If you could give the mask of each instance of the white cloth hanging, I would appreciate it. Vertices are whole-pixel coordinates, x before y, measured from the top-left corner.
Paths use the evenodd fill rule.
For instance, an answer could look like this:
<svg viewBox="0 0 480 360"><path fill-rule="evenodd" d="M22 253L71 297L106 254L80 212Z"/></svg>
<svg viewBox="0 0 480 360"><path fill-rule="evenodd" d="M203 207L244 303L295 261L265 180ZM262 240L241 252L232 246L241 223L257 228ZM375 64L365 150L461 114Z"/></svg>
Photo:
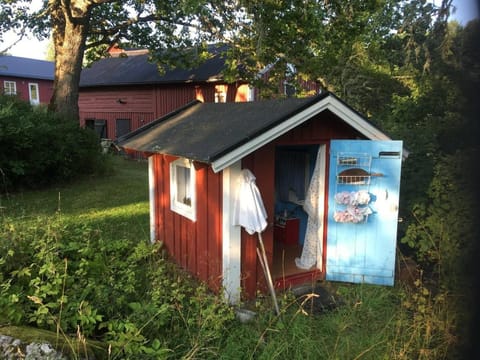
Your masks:
<svg viewBox="0 0 480 360"><path fill-rule="evenodd" d="M240 178L239 190L236 195L233 218L233 224L242 226L251 235L256 232L260 233L267 227L267 214L258 188L255 182L256 178L251 171L247 169L243 169Z"/></svg>
<svg viewBox="0 0 480 360"><path fill-rule="evenodd" d="M321 147L318 152L314 170L306 196L303 207L308 216L306 232L301 257L295 259L296 267L303 269L311 269L315 264L317 268L322 269L323 235L323 226L322 222L324 203L324 194L323 189L325 188L324 179L322 175L322 168L325 166Z"/></svg>

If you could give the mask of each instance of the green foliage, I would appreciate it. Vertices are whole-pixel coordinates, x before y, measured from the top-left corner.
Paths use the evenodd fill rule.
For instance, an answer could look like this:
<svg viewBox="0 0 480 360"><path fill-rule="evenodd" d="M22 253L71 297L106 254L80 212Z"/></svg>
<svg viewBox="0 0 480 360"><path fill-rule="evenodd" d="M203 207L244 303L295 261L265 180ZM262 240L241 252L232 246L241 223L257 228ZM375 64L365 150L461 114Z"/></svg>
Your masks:
<svg viewBox="0 0 480 360"><path fill-rule="evenodd" d="M64 120L48 112L42 107L33 107L13 96L0 96L0 170L2 191L13 189L17 190L23 188L37 188L74 179L81 175L90 174L102 170L103 163L98 140L92 132L81 128L71 121Z"/></svg>
<svg viewBox="0 0 480 360"><path fill-rule="evenodd" d="M72 335L101 339L110 349L110 359L139 357L146 359L193 357L216 353L223 332L233 320L233 310L224 302L222 297L211 294L205 286L194 281L166 258L161 244L152 245L147 241L148 215L146 169L145 164L114 159L119 168L114 177L87 179L76 183L75 190L63 189L61 198L56 191L45 190L37 193L12 194L2 201L3 211L0 221L0 323L34 326L54 331L66 338ZM115 190L110 184L115 180L119 187ZM124 185L129 191L121 190Z"/></svg>
<svg viewBox="0 0 480 360"><path fill-rule="evenodd" d="M290 293L278 294L282 316L276 316L268 298L259 296L252 309L257 313L254 321L244 324L234 319L233 309L225 303L221 295L212 295L204 284L199 284L168 259L161 244L150 245L144 228L148 228L147 173L145 163L114 159L117 171L109 177L84 179L64 188L14 194L1 199L3 208L0 219L0 324L11 323L51 329L65 340L74 337L101 340L104 349L109 349L102 358L115 359L135 358L148 359L265 359L278 358L335 359L344 358L433 359L451 352L457 343L456 332L458 319L452 295L435 292L420 281L413 290L375 286L330 284L344 303L335 310L319 315L309 315L309 307L298 303Z"/></svg>
<svg viewBox="0 0 480 360"><path fill-rule="evenodd" d="M416 222L409 226L402 241L415 249L415 253L418 259L432 269L435 275L440 277L439 284L453 290L457 290L465 284L462 278L466 273L465 258L473 249L476 239L475 215L478 211L478 206L472 192L476 185L471 175L470 165L478 154L472 153L458 152L452 155L447 155L439 159L434 168L432 180L427 193L430 200L428 203L421 203L413 208L413 214Z"/></svg>

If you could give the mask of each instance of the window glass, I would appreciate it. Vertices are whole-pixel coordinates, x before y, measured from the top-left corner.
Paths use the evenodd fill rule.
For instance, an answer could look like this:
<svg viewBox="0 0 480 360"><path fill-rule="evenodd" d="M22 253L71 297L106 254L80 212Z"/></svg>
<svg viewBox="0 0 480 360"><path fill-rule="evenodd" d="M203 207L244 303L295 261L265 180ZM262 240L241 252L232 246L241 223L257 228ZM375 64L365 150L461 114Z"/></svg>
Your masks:
<svg viewBox="0 0 480 360"><path fill-rule="evenodd" d="M16 95L16 82L12 81L4 81L4 94L7 95Z"/></svg>
<svg viewBox="0 0 480 360"><path fill-rule="evenodd" d="M195 170L192 162L187 159L179 159L170 164L170 185L171 207L172 211L180 214L194 221L196 216Z"/></svg>
<svg viewBox="0 0 480 360"><path fill-rule="evenodd" d="M176 185L177 187L177 191L178 201L188 206L191 206L190 182L190 175L191 169L186 167L177 165L176 168L177 181Z"/></svg>
<svg viewBox="0 0 480 360"><path fill-rule="evenodd" d="M36 83L29 83L29 95L30 103L33 105L39 104L39 93L38 84Z"/></svg>

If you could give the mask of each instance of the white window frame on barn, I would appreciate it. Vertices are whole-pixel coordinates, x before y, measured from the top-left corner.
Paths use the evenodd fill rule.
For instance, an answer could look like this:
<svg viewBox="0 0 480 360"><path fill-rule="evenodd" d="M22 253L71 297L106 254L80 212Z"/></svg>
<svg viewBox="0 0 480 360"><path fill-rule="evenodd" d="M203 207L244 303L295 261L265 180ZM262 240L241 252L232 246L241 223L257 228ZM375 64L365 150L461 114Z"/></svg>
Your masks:
<svg viewBox="0 0 480 360"><path fill-rule="evenodd" d="M16 87L16 82L14 81L9 81L5 80L4 83L4 87L3 91L5 95L15 95L17 94Z"/></svg>
<svg viewBox="0 0 480 360"><path fill-rule="evenodd" d="M185 158L181 158L170 163L170 198L171 210L193 221L196 221L196 212L195 169L191 160Z"/></svg>

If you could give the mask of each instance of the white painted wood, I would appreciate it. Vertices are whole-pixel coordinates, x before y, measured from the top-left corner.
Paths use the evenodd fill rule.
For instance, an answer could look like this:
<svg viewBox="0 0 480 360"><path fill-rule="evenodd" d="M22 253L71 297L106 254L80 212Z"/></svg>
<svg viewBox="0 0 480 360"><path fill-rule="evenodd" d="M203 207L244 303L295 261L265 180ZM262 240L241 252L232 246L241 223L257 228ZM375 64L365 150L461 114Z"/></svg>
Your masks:
<svg viewBox="0 0 480 360"><path fill-rule="evenodd" d="M223 245L222 252L222 271L223 275L222 282L225 297L230 304L236 304L240 302L241 286L240 280L241 278L241 227L233 224L233 217L236 193L238 192L239 179L241 175L241 161L239 160L223 170L223 196L222 207L223 205L222 230Z"/></svg>
<svg viewBox="0 0 480 360"><path fill-rule="evenodd" d="M155 207L155 181L154 166L153 155L148 158L148 172L149 194L149 202L150 224L150 240L152 244L156 241L155 231L156 225L155 218L156 220Z"/></svg>

